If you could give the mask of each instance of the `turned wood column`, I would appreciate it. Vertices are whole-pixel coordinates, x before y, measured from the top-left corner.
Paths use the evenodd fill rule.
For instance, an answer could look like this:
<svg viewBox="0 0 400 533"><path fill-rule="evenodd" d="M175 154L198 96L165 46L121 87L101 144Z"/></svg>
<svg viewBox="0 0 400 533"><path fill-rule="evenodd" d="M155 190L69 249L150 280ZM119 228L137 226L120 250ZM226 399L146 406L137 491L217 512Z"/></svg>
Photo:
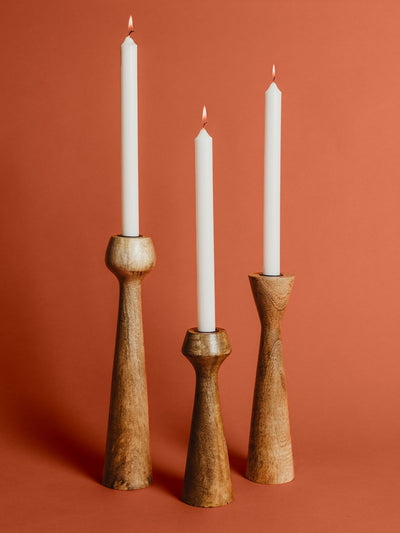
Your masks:
<svg viewBox="0 0 400 533"><path fill-rule="evenodd" d="M201 507L215 507L229 504L233 499L233 494L227 447L224 432L218 388L218 372L222 363L232 350L225 330L218 328L215 332L207 333L199 332L195 329L189 329L184 340L182 351L194 367L196 374L196 386L191 428L182 496L183 501L191 505Z"/></svg>
<svg viewBox="0 0 400 533"><path fill-rule="evenodd" d="M105 459L102 483L107 487L119 490L133 490L148 486L152 480L149 431L147 389L142 321L141 286L143 278L155 265L155 253L151 237L132 237L112 236L106 254L106 265L119 279L120 291L118 319L107 436Z"/></svg>
<svg viewBox="0 0 400 533"><path fill-rule="evenodd" d="M249 278L261 325L261 335L253 403L246 476L251 481L266 484L278 484L291 481L294 477L293 461L286 385L282 354L281 333L281 321L284 314L294 281L294 276L286 274L279 276L267 276L259 274L251 274Z"/></svg>

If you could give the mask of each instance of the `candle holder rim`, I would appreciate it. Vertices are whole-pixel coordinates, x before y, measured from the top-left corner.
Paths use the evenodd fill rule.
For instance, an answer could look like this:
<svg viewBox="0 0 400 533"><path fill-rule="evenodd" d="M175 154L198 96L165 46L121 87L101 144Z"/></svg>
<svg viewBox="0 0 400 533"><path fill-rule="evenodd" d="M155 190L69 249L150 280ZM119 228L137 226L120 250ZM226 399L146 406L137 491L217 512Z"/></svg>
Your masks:
<svg viewBox="0 0 400 533"><path fill-rule="evenodd" d="M156 255L154 245L152 238L148 236L134 237L126 237L119 235L112 235L109 240L105 256L105 261L107 266L118 278L143 275L151 271L154 267L156 263Z"/></svg>
<svg viewBox="0 0 400 533"><path fill-rule="evenodd" d="M199 331L197 327L192 327L187 330L187 332L195 334L201 334L210 335L217 334L222 332L226 332L226 330L224 328L216 327L217 328L213 331L207 332L209 331Z"/></svg>
<svg viewBox="0 0 400 533"><path fill-rule="evenodd" d="M293 274L289 274L291 273L284 272L279 275L266 275L261 272L253 272L255 273L251 273L247 276L252 277L254 277L265 278L269 280L274 279L293 278L296 276Z"/></svg>
<svg viewBox="0 0 400 533"><path fill-rule="evenodd" d="M151 237L146 235L139 234L138 236L128 236L120 234L115 234L111 236L113 237L112 238L132 239L151 239Z"/></svg>
<svg viewBox="0 0 400 533"><path fill-rule="evenodd" d="M182 353L186 356L195 357L213 357L228 356L231 352L231 346L227 332L224 328L216 328L216 330L211 332L201 332L195 327L188 329L185 336L182 347ZM196 341L196 337L200 340L201 338L201 342Z"/></svg>

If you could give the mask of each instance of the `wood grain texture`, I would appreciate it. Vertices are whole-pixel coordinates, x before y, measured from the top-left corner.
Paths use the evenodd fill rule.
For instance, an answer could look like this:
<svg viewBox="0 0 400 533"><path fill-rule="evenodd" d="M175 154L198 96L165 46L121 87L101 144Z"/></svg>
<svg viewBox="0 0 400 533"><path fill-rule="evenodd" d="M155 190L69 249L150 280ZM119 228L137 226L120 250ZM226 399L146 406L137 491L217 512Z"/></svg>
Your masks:
<svg viewBox="0 0 400 533"><path fill-rule="evenodd" d="M199 507L215 507L229 504L233 499L233 492L227 447L224 432L218 388L218 373L220 366L231 351L231 347L226 331L218 328L215 332L207 333L199 332L195 329L189 329L184 340L182 351L194 367L196 374L196 387L191 429L183 488L182 499L185 503Z"/></svg>
<svg viewBox="0 0 400 533"><path fill-rule="evenodd" d="M114 361L105 459L102 484L108 487L119 490L132 490L146 487L152 482L149 430L147 390L142 322L141 287L143 277L155 266L155 253L151 237L132 237L112 236L106 254L106 265L118 278L120 286L119 308Z"/></svg>
<svg viewBox="0 0 400 533"><path fill-rule="evenodd" d="M246 475L249 480L259 483L268 484L277 484L289 482L294 478L293 458L290 431L286 384L282 355L281 336L281 321L285 311L294 281L294 276L286 274L279 276L267 276L252 273L249 277L251 286L261 323L261 336L253 404Z"/></svg>

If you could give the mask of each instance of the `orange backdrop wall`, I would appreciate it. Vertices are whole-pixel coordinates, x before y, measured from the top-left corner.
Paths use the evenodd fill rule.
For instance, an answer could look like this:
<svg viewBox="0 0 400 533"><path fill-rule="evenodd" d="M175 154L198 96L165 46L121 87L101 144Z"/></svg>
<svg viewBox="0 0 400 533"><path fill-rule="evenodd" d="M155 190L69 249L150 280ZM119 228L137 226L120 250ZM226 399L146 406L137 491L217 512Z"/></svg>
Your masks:
<svg viewBox="0 0 400 533"><path fill-rule="evenodd" d="M399 453L399 241L400 5L394 1L169 1L83 0L79 2L22 1L1 6L1 117L0 121L1 209L1 445L1 531L142 531L308 531L398 531ZM108 237L120 232L120 47L132 12L139 52L139 122L140 230L154 239L158 263L144 282L143 300L154 480L153 487L132 493L113 492L100 485L106 430L118 297L117 282L103 264ZM270 81L273 62L282 94L282 203L281 268L297 277L282 327L296 472L294 483L276 487L257 486L243 478L260 328L247 275L262 268L262 224L264 92ZM209 113L208 129L214 140L214 192L217 325L228 330L234 351L220 371L220 391L236 499L232 505L211 511L191 508L180 501L194 390L194 371L179 351L186 329L196 324L194 138L198 133L204 103Z"/></svg>

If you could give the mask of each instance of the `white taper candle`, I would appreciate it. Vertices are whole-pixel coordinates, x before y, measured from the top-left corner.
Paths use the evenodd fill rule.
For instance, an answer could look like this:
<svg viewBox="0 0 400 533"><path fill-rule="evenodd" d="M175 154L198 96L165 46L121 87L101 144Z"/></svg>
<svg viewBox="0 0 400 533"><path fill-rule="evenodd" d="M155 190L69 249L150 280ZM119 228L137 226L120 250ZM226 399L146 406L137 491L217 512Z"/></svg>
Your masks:
<svg viewBox="0 0 400 533"><path fill-rule="evenodd" d="M205 106L203 112L203 127L195 140L195 163L196 185L196 237L197 259L197 295L198 317L198 331L207 332L215 331L215 298L214 275L214 239L213 216L213 150L212 138L205 129L206 117Z"/></svg>
<svg viewBox="0 0 400 533"><path fill-rule="evenodd" d="M273 81L265 93L265 139L264 162L264 228L263 267L263 274L266 275L276 276L280 275L280 184L281 178L280 174L281 160L281 92L278 88L275 82L275 65L273 68Z"/></svg>
<svg viewBox="0 0 400 533"><path fill-rule="evenodd" d="M121 161L122 183L122 236L139 236L139 209L138 186L138 116L137 93L137 46L133 39L128 35L121 46ZM129 24L129 28L132 32L132 17L130 17Z"/></svg>

